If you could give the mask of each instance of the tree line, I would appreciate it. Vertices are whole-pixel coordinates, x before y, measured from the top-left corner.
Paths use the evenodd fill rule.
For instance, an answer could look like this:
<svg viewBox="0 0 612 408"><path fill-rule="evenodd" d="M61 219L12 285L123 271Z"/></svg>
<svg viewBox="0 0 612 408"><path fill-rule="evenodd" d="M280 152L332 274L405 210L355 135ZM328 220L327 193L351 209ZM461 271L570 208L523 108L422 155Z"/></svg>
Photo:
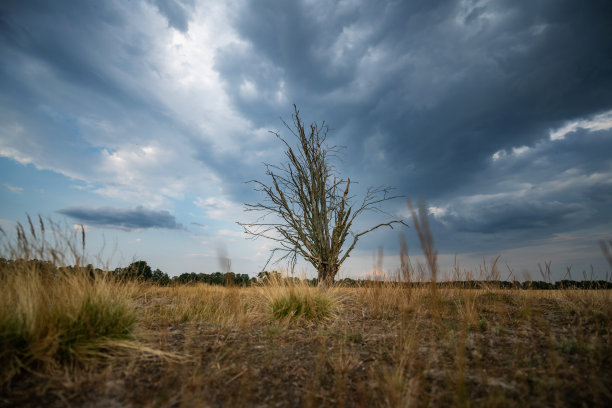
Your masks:
<svg viewBox="0 0 612 408"><path fill-rule="evenodd" d="M118 280L129 280L153 283L162 286L167 286L173 284L183 284L204 283L212 285L235 286L249 286L258 280L265 279L272 275L267 272L260 272L257 278L252 278L247 274L239 274L232 272L216 272L211 274L190 272L171 277L166 273L158 269L153 270L146 261L141 260L132 263L125 267L118 267L113 270L104 270L100 268L95 268L91 263L84 266L56 266L53 262L34 259L27 260L23 259L10 260L0 257L0 270L2 275L14 271L31 270L51 276L61 272L73 273L84 272L95 278L99 276L110 276Z"/></svg>
<svg viewBox="0 0 612 408"><path fill-rule="evenodd" d="M154 283L161 286L176 285L186 285L200 283L212 285L231 286L251 286L260 282L272 281L278 284L294 284L298 283L317 286L319 282L318 278L308 279L302 279L295 277L287 277L276 271L261 271L254 278L246 274L237 274L233 272L215 272L210 274L190 272L171 277L159 269L154 270L144 261L136 261L125 267L119 267L111 271L95 268L90 264L83 266L56 266L51 261L17 259L12 261L0 257L0 268L1 274L8 273L12 270L32 270L52 276L59 272L65 272L74 273L78 271L84 271L92 277L109 275L118 280L129 280ZM467 281L446 281L434 283L439 288L481 289L489 288L535 290L580 289L612 289L612 282L604 280L562 280L554 282L540 281L531 281L469 280ZM387 281L372 279L357 279L346 278L336 280L336 285L343 287L374 287L389 284L393 284L402 287L418 288L431 286L431 282L413 282Z"/></svg>

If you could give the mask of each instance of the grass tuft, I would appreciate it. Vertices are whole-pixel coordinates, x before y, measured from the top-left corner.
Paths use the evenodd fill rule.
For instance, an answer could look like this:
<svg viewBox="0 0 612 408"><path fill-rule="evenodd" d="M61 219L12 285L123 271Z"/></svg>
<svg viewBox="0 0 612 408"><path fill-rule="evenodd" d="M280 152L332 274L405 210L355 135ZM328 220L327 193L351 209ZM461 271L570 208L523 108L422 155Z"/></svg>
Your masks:
<svg viewBox="0 0 612 408"><path fill-rule="evenodd" d="M288 319L323 320L331 315L332 303L330 296L318 291L308 290L297 290L294 288L288 288L286 292L272 299L270 306L272 315L274 318L279 320Z"/></svg>
<svg viewBox="0 0 612 408"><path fill-rule="evenodd" d="M129 288L103 278L94 280L82 273L62 274L48 279L38 273L25 269L3 276L0 291L0 368L2 382L7 381L24 370L46 372L61 365L71 365L84 363L113 341L130 339L136 321L136 317L129 302Z"/></svg>
<svg viewBox="0 0 612 408"><path fill-rule="evenodd" d="M265 281L260 287L260 298L264 301L267 312L273 319L293 321L297 320L316 321L321 321L333 316L338 304L338 300L335 289L325 290L318 288L312 287L303 281L297 281L290 279L283 278L283 273Z"/></svg>
<svg viewBox="0 0 612 408"><path fill-rule="evenodd" d="M116 347L112 345L119 341L130 340L137 320L131 301L135 286L125 283L119 283L104 275L92 276L87 268L83 266L50 268L60 262L57 254L69 252L65 247L73 248L60 240L46 241L44 237L45 228L41 219L41 229L37 233L31 221L29 236L23 227L17 229L18 244L4 243L3 252L13 258L11 262L3 260L0 270L0 385L7 384L16 376L24 372L44 374L58 368L81 365L97 359ZM30 259L33 255L39 259Z"/></svg>

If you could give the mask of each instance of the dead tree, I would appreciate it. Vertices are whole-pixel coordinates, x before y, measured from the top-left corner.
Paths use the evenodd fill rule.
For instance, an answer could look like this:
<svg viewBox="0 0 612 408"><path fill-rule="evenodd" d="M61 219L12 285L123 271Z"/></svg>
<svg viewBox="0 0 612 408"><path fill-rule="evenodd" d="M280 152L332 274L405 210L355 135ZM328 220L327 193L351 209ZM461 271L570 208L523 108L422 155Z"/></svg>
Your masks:
<svg viewBox="0 0 612 408"><path fill-rule="evenodd" d="M353 232L352 227L355 219L365 212L370 210L384 212L378 206L385 201L400 197L391 195L388 187L369 188L358 206L352 204L354 197L349 194L351 180L339 178L329 160L338 150L337 146L328 146L326 142L328 127L325 123L312 123L307 131L294 104L293 127L283 120L283 124L298 139L295 148L277 132L272 132L285 146L286 163L278 165L264 164L271 183L254 180L249 181L256 185L255 190L262 192L264 196L263 202L245 205L245 210L259 212L261 216L253 223L239 223L252 238L264 237L276 242L266 265L274 258L277 252L285 253L276 262L286 259L294 266L299 255L312 264L317 270L320 283L331 284L340 268L362 236L383 226L393 227L395 223L406 225L403 220L393 220L379 224L360 232Z"/></svg>

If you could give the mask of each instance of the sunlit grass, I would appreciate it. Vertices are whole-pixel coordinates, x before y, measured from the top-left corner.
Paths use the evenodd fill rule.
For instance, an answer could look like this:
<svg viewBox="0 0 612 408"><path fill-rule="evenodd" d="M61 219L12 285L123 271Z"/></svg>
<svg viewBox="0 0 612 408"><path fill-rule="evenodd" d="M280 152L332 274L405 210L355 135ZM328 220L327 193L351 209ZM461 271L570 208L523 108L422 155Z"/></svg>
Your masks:
<svg viewBox="0 0 612 408"><path fill-rule="evenodd" d="M80 257L71 239L55 230L51 239L45 239L45 225L41 218L38 230L31 221L29 234L19 225L16 243L3 241L4 254L20 259L3 265L0 274L0 362L1 382L6 383L21 372L36 373L46 373L62 367L80 365L105 355L103 350L109 351L125 340L131 340L137 317L131 299L136 287L132 284L116 282L105 275L92 276L88 269L79 265ZM69 256L76 261L76 267L68 268L54 267ZM30 260L34 255L39 259Z"/></svg>
<svg viewBox="0 0 612 408"><path fill-rule="evenodd" d="M101 349L110 345L113 341L130 339L136 320L136 315L130 302L132 289L128 286L116 283L103 278L93 279L81 272L63 273L50 277L26 267L2 274L0 290L0 348L3 376L5 381L22 370L38 370L47 371L51 368L83 362L87 359L98 354Z"/></svg>

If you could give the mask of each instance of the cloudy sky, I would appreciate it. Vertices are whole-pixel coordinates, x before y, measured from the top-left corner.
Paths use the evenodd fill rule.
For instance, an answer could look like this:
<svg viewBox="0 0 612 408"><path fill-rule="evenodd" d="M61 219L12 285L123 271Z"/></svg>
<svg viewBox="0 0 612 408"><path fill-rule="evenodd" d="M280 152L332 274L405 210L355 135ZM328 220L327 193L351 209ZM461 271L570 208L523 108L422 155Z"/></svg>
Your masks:
<svg viewBox="0 0 612 408"><path fill-rule="evenodd" d="M503 278L509 265L518 277L528 272L538 279L537 264L551 261L558 278L570 264L577 279L591 264L601 277L608 269L597 241L612 238L612 23L612 8L607 1L325 1L199 1L195 0L119 1L3 1L0 5L0 217L4 230L37 213L68 225L85 224L90 252L103 255L113 267L140 258L170 274L219 271L218 254L228 254L235 272L255 274L265 263L271 243L246 240L235 221L249 221L253 216L242 211L243 204L260 198L245 181L256 177L265 180L263 162L278 163L283 149L269 130L284 132L280 118L290 119L294 102L306 122L326 120L330 127L329 142L346 147L335 165L342 174L358 182L356 194L368 186L391 185L399 194L426 199L443 269L450 267L454 254L467 269L501 255ZM360 277L372 267L372 251L382 245L388 270L397 265L399 229L378 230L361 240L342 274ZM396 200L383 208L399 217L409 217L405 200ZM414 228L404 229L413 255L419 254ZM359 229L379 220L369 215L360 221Z"/></svg>

